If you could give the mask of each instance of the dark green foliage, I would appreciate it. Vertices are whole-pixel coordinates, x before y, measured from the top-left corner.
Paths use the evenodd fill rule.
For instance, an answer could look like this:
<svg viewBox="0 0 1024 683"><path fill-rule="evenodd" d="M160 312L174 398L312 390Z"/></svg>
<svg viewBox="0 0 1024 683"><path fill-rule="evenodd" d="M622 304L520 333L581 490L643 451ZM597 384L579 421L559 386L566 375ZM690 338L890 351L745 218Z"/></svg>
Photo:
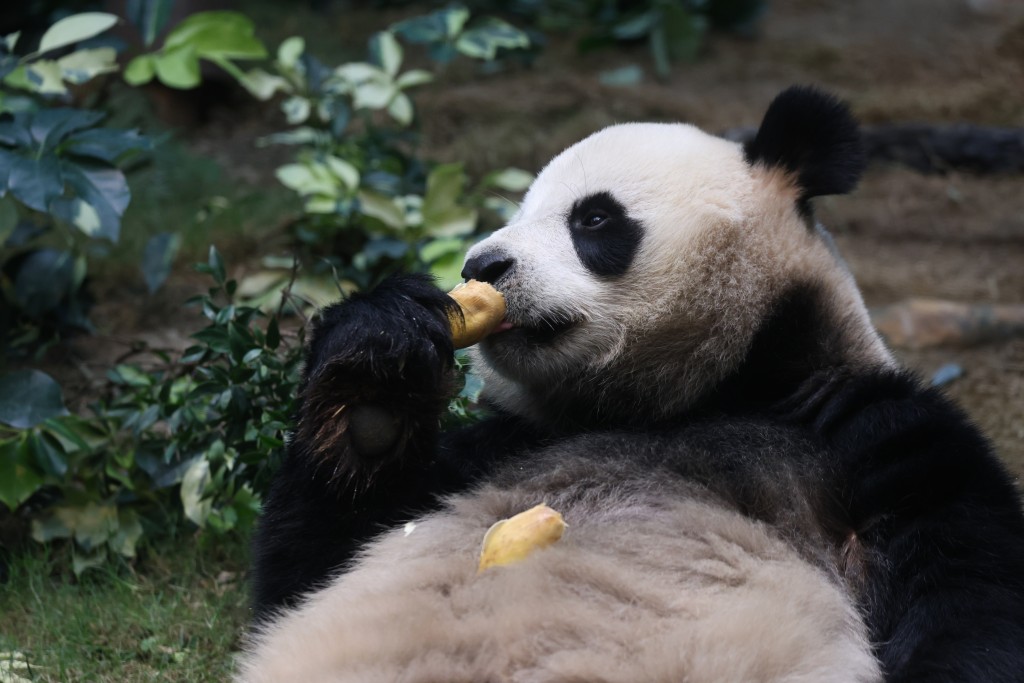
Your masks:
<svg viewBox="0 0 1024 683"><path fill-rule="evenodd" d="M516 0L510 3L496 3L489 0L478 0L470 5L474 11L489 10L503 10L523 18L542 31L581 31L580 49L585 51L613 46L619 43L647 42L655 71L661 79L669 76L672 63L693 61L698 55L709 27L745 32L750 30L767 7L767 0L645 0L641 2L626 2L622 0Z"/></svg>
<svg viewBox="0 0 1024 683"><path fill-rule="evenodd" d="M79 85L116 68L114 48L83 48L57 58L47 57L106 31L118 21L113 15L91 12L60 19L43 34L35 51L17 55L18 33L0 38L0 329L0 340L8 356L13 349L27 349L70 328L90 328L85 313L89 302L83 288L87 273L87 255L96 244L114 244L120 239L122 217L132 196L121 167L133 157L151 150L150 141L136 132L100 127L105 113L57 106L69 96L68 84Z"/></svg>
<svg viewBox="0 0 1024 683"><path fill-rule="evenodd" d="M52 381L37 381L42 373L7 375L0 382L20 385L22 400L34 407L30 414L0 405L0 419L21 430L8 430L0 440L0 462L15 469L0 500L12 509L30 497L58 501L33 519L33 535L38 541L74 537L76 548L76 568L83 569L103 559L108 549L131 557L146 520L155 528L172 526L182 517L219 532L250 526L258 509L259 495L280 456L295 394L302 353L302 331L282 335L278 317L235 302L236 283L228 278L220 253L211 248L209 261L200 267L213 279L213 288L193 301L208 323L193 336L197 343L176 359L158 350L155 368L122 363L109 371L107 397L93 406L93 416L58 415Z"/></svg>
<svg viewBox="0 0 1024 683"><path fill-rule="evenodd" d="M87 235L116 242L120 233L121 217L130 199L130 192L123 174L115 164L128 154L149 150L149 142L135 132L95 128L104 117L103 113L63 108L53 108L12 114L0 120L0 195L8 193L29 209L50 214Z"/></svg>
<svg viewBox="0 0 1024 683"><path fill-rule="evenodd" d="M295 146L296 160L276 170L278 179L303 199L305 211L293 230L308 263L307 274L314 277L327 273L342 281L346 289L370 287L392 271L429 270L447 287L455 285L469 238L479 228L483 212L506 217L509 203L485 195L497 189L507 192L522 192L530 179L529 174L512 169L491 173L472 189L460 163L434 164L418 154L419 137L415 127L415 109L408 92L435 79L435 74L419 68L401 72L405 51L398 39L426 47L436 62L445 63L458 54L489 62L501 51L516 50L529 44L525 34L499 19L486 18L473 22L466 8L455 4L427 15L404 20L370 37L367 61L347 63L331 69L307 51L303 38L291 37L280 44L270 73L257 68L240 80L256 98L267 99L279 92L287 95L281 106L291 129L268 137L262 142Z"/></svg>
<svg viewBox="0 0 1024 683"><path fill-rule="evenodd" d="M156 365L120 364L109 370L106 397L92 406L92 416L67 415L55 382L37 370L0 376L0 391L11 398L0 402L0 450L0 505L32 512L32 535L39 542L73 538L75 572L103 563L111 552L132 558L142 534L157 535L187 522L217 533L250 528L258 512L260 500L281 457L297 391L303 351L303 328L280 316L290 299L288 286L279 310L269 315L237 301L237 282L229 278L221 254L212 247L207 262L196 267L212 279L212 288L188 302L200 310L207 324L191 336L197 342L176 357L154 349ZM464 357L457 362L464 389L452 402L449 419L457 423L474 419L472 408L480 391L480 380L467 375Z"/></svg>
<svg viewBox="0 0 1024 683"><path fill-rule="evenodd" d="M278 169L278 179L304 201L305 211L293 227L299 257L268 257L263 263L277 272L256 272L240 283L233 280L216 248L199 268L214 283L206 293L190 300L206 321L192 336L196 343L179 354L137 345L128 359L108 371L106 389L87 414L65 414L56 382L38 372L0 376L0 386L17 399L0 403L0 517L12 514L28 519L37 542L67 541L76 574L117 557L135 557L137 543L191 525L219 534L252 526L271 475L281 458L296 395L303 350L302 327L292 314L376 282L394 270L431 270L446 287L456 283L468 240L479 227L481 211L507 212L508 202L485 196L489 191L522 192L533 177L514 168L490 173L471 189L461 163L433 164L418 155L414 107L406 91L433 80L431 72L415 69L401 72L404 51L395 36L405 31L437 55L441 43L461 54L486 61L525 43L525 35L498 19L469 23L465 8L452 7L424 18L409 20L370 39L368 60L329 68L308 53L300 37L283 42L269 73L258 68L243 74L226 61L242 84L261 100L283 92L282 110L292 128L266 141L296 146L296 160ZM0 185L9 196L0 201L0 237L5 238L4 289L6 334L31 334L46 313L87 325L80 293L86 272L85 250L50 246L44 241L63 230L86 245L117 241L129 191L119 164L149 144L137 134L98 128L102 113L39 106L32 111L9 113L0 122ZM216 61L252 57L262 50L251 41L251 22L226 13L204 13L181 23L159 53L150 53L128 78L156 77L173 84L192 83L198 57ZM142 251L142 273L151 292L166 278L183 233L157 233ZM471 421L481 382L466 374L465 360L459 357L464 389L452 402L448 421ZM143 26L160 22L151 3L133 8ZM232 25L232 40L213 43L214 26ZM83 34L85 24L72 22L63 36ZM175 61L188 44L194 47L186 63ZM432 38L423 32L432 26L442 31Z"/></svg>

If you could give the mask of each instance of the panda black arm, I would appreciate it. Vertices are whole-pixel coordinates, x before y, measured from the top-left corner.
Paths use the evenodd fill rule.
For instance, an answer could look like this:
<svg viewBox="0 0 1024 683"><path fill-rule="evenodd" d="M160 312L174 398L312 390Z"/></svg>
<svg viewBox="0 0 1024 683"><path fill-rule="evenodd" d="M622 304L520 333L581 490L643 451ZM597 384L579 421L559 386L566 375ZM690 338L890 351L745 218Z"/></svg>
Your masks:
<svg viewBox="0 0 1024 683"><path fill-rule="evenodd" d="M386 527L408 519L413 514L436 505L437 495L465 488L510 446L485 437L488 432L510 430L499 418L473 427L467 435L442 438L438 423L452 393L453 349L447 314L457 305L423 275L394 276L368 294L357 294L324 310L312 332L300 394L296 426L282 465L267 496L254 540L253 605L257 619L294 601L299 595L321 584L348 561L361 544ZM486 452L473 444L492 444Z"/></svg>
<svg viewBox="0 0 1024 683"><path fill-rule="evenodd" d="M957 407L934 390L922 389L914 379L897 373L838 378L820 387L805 413L809 425L826 444L842 496L840 514L852 528L851 545L862 561L865 616L888 682L917 681L975 683L1019 680L1024 670L1024 519L1013 483L982 436Z"/></svg>

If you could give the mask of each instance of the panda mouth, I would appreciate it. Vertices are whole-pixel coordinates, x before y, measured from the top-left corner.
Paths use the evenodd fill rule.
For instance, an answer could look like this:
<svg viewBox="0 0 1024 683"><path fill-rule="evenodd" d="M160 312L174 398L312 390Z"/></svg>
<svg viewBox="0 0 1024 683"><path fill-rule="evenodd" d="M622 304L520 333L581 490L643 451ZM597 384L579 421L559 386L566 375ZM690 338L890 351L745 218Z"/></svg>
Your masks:
<svg viewBox="0 0 1024 683"><path fill-rule="evenodd" d="M549 344L562 335L582 322L580 317L565 313L554 313L541 316L533 320L516 321L507 319L499 325L495 332L503 338L511 336L520 338L528 344Z"/></svg>

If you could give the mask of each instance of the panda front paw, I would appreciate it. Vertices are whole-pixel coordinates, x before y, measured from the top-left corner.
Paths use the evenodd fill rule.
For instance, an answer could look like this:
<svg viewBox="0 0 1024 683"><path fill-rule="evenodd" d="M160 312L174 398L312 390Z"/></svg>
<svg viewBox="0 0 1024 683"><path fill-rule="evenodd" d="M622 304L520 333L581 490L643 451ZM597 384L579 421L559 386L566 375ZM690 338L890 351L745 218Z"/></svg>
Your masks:
<svg viewBox="0 0 1024 683"><path fill-rule="evenodd" d="M323 311L312 332L303 385L295 447L318 463L330 465L333 478L378 469L381 463L418 454L428 449L436 438L439 413L446 408L452 389L453 348L448 314L458 306L425 275L400 275L391 277L371 292L359 293Z"/></svg>

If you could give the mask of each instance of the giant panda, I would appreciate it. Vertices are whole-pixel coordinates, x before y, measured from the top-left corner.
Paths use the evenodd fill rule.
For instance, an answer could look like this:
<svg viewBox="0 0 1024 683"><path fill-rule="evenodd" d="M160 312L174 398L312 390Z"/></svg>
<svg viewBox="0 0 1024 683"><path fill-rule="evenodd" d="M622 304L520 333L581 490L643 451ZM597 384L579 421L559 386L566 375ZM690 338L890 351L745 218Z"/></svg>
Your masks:
<svg viewBox="0 0 1024 683"><path fill-rule="evenodd" d="M473 350L490 416L457 431L439 429L453 387L452 300L423 276L399 275L324 310L312 331L295 430L265 505L254 544L254 623L238 672L238 681L495 681L656 681L719 682L1024 681L1024 520L1013 483L982 436L958 408L899 368L871 325L858 290L812 210L814 197L851 191L865 165L857 126L844 104L816 89L797 87L782 92L769 106L754 140L742 146L683 124L621 124L602 130L567 149L542 169L511 222L469 250L463 276L492 283L507 299L507 320ZM542 502L561 512L569 526L562 540L517 564L477 573L479 544L490 524Z"/></svg>

